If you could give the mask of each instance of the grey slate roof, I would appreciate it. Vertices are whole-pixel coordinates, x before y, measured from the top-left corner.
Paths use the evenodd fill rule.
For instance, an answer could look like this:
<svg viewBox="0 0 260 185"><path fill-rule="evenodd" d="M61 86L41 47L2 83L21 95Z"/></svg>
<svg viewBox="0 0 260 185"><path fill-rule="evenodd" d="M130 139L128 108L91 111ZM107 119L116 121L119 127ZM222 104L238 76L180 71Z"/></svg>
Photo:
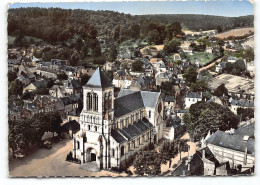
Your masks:
<svg viewBox="0 0 260 185"><path fill-rule="evenodd" d="M251 123L251 124L241 127L235 130L234 136L235 135L239 135L244 136L246 135L250 137L254 137L255 127L255 123Z"/></svg>
<svg viewBox="0 0 260 185"><path fill-rule="evenodd" d="M95 72L94 72L92 76L87 83L87 84L83 85L86 87L93 87L104 88L113 87L109 80L108 79L105 75L101 70L99 67L98 67Z"/></svg>
<svg viewBox="0 0 260 185"><path fill-rule="evenodd" d="M201 95L195 92L189 92L186 96L186 98L202 98Z"/></svg>
<svg viewBox="0 0 260 185"><path fill-rule="evenodd" d="M228 133L221 131L218 130L218 131L213 134L207 141L207 143L208 143L225 148L227 148L238 151L243 152L245 152L246 146L247 148L247 152L250 154L255 155L255 151L254 146L255 140L250 138L246 141L247 142L243 141L243 135L232 135Z"/></svg>
<svg viewBox="0 0 260 185"><path fill-rule="evenodd" d="M119 130L112 130L111 132L111 136L119 143L123 143L121 142L127 141L126 138L130 140L131 139L138 136L142 135L145 132L153 128L153 125L145 118L143 118L143 119L130 125L129 126Z"/></svg>
<svg viewBox="0 0 260 185"><path fill-rule="evenodd" d="M140 92L141 91L137 92L115 99L114 104L115 109L114 110L114 116L117 118L122 116L123 115L127 114L140 108L144 107L143 100L142 102L142 97Z"/></svg>
<svg viewBox="0 0 260 185"><path fill-rule="evenodd" d="M121 89L119 93L118 97L122 97L127 95L132 94L136 92L140 92L141 94L141 96L143 101L144 107L151 107L151 108L155 107L157 101L160 95L160 93L158 92L141 91L127 89Z"/></svg>
<svg viewBox="0 0 260 185"><path fill-rule="evenodd" d="M165 100L167 102L174 102L175 100L174 96L170 96L166 95Z"/></svg>
<svg viewBox="0 0 260 185"><path fill-rule="evenodd" d="M245 100L239 99L241 100L234 100L234 98L231 102L231 105L234 105L244 107L254 107L254 102L249 100Z"/></svg>

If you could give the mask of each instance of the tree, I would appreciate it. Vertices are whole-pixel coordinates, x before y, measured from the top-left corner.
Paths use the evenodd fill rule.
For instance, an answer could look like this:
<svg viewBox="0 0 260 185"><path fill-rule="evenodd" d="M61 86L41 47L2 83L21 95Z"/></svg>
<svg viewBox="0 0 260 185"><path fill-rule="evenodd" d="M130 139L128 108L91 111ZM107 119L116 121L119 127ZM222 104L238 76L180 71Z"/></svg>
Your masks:
<svg viewBox="0 0 260 185"><path fill-rule="evenodd" d="M139 175L143 175L154 176L159 175L161 172L161 154L158 153L154 151L140 151L136 156L133 162L133 165L135 169L135 173Z"/></svg>
<svg viewBox="0 0 260 185"><path fill-rule="evenodd" d="M161 84L161 88L162 92L163 92L167 95L171 95L175 94L175 93L172 87L173 87L173 82L162 82Z"/></svg>
<svg viewBox="0 0 260 185"><path fill-rule="evenodd" d="M204 92L208 90L208 84L206 82L202 81L196 81L196 82L191 84L190 89L192 92Z"/></svg>
<svg viewBox="0 0 260 185"><path fill-rule="evenodd" d="M85 85L88 81L90 78L91 77L87 74L83 74L81 77L81 86Z"/></svg>
<svg viewBox="0 0 260 185"><path fill-rule="evenodd" d="M183 76L185 80L188 84L193 83L195 83L197 79L198 72L197 72L196 68L192 67L188 67L184 72Z"/></svg>
<svg viewBox="0 0 260 185"><path fill-rule="evenodd" d="M105 74L111 83L112 83L113 79L113 71L108 70L103 72L105 73Z"/></svg>
<svg viewBox="0 0 260 185"><path fill-rule="evenodd" d="M165 141L162 146L159 150L160 153L162 157L162 163L165 164L169 161L169 168L171 165L171 159L175 157L177 154L177 147L175 147L175 143L174 142L166 141Z"/></svg>
<svg viewBox="0 0 260 185"><path fill-rule="evenodd" d="M137 60L133 62L132 65L132 71L139 72L143 72L143 62L141 60Z"/></svg>
<svg viewBox="0 0 260 185"><path fill-rule="evenodd" d="M254 109L252 108L243 108L239 107L237 110L237 116L238 114L241 119L241 121L246 121L248 119L254 118Z"/></svg>
<svg viewBox="0 0 260 185"><path fill-rule="evenodd" d="M107 60L111 62L115 61L117 57L117 50L116 45L115 47L114 45L110 48L109 53L107 57Z"/></svg>
<svg viewBox="0 0 260 185"><path fill-rule="evenodd" d="M199 140L201 137L205 137L207 135L208 131L215 132L219 129L220 130L224 131L229 130L232 128L236 129L238 125L239 119L228 107L212 102L204 102L202 101L192 105L191 106L189 110L189 114L186 114L184 118L184 122L186 126L186 128L191 137L195 140Z"/></svg>
<svg viewBox="0 0 260 185"><path fill-rule="evenodd" d="M229 96L228 95L228 91L224 84L222 84L216 88L213 94L214 95L219 97L223 97L223 95Z"/></svg>
<svg viewBox="0 0 260 185"><path fill-rule="evenodd" d="M166 54L174 53L178 52L179 47L181 43L179 39L173 38L173 39L165 44L164 49L163 49Z"/></svg>
<svg viewBox="0 0 260 185"><path fill-rule="evenodd" d="M56 132L59 136L61 132L61 126L62 120L60 114L57 112L50 112L48 116L49 116L50 124L50 131L53 132L53 138L54 136L54 132Z"/></svg>
<svg viewBox="0 0 260 185"><path fill-rule="evenodd" d="M10 82L14 81L17 77L17 76L16 72L10 71L9 69L8 74L8 82Z"/></svg>
<svg viewBox="0 0 260 185"><path fill-rule="evenodd" d="M181 152L188 152L189 148L189 145L187 144L188 143L182 140L178 140L176 143L178 146L178 152L180 156L180 161L181 159Z"/></svg>
<svg viewBox="0 0 260 185"><path fill-rule="evenodd" d="M23 90L23 86L22 82L21 82L17 79L13 81L9 84L8 90L8 94L11 95L22 95Z"/></svg>
<svg viewBox="0 0 260 185"><path fill-rule="evenodd" d="M59 73L57 75L58 80L62 81L63 80L67 80L68 78L68 76L63 72Z"/></svg>

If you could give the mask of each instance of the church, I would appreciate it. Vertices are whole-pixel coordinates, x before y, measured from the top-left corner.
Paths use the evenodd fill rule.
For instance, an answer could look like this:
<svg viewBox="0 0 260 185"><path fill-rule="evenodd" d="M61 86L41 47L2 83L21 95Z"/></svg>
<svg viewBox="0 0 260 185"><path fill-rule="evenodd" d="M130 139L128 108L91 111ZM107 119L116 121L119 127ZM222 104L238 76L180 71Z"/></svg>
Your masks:
<svg viewBox="0 0 260 185"><path fill-rule="evenodd" d="M163 118L164 107L160 92L137 91L128 89L121 89L117 98L114 98L114 88L100 68L97 68L90 79L83 87L83 108L79 118L80 131L74 135L73 142L73 157L80 160L81 164L95 161L99 169L108 169L112 167L123 167L132 156L150 143L157 143L163 136L164 123Z"/></svg>

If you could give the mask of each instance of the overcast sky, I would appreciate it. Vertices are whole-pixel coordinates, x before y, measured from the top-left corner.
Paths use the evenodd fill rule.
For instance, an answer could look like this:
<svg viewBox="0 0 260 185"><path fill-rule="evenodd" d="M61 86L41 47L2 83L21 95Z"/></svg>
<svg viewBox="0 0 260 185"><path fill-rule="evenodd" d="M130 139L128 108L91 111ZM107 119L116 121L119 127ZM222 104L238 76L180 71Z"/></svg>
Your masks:
<svg viewBox="0 0 260 185"><path fill-rule="evenodd" d="M246 15L250 15L254 14L253 5L249 2L245 0L240 1L236 0L232 1L224 0L217 1L178 1L144 2L102 2L66 3L17 3L10 5L10 8L29 7L46 7L44 8L53 7L58 7L66 9L75 9L98 10L110 10L119 12L128 13L134 15L157 14L195 14L216 15L233 17Z"/></svg>

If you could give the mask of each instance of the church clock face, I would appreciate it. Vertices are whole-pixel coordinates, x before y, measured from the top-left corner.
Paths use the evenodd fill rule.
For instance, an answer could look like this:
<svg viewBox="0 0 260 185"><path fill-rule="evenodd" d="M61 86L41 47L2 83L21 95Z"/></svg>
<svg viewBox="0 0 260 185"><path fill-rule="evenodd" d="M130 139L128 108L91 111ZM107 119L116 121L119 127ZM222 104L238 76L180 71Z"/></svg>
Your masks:
<svg viewBox="0 0 260 185"><path fill-rule="evenodd" d="M158 105L158 112L161 113L162 109L162 105L161 101Z"/></svg>

